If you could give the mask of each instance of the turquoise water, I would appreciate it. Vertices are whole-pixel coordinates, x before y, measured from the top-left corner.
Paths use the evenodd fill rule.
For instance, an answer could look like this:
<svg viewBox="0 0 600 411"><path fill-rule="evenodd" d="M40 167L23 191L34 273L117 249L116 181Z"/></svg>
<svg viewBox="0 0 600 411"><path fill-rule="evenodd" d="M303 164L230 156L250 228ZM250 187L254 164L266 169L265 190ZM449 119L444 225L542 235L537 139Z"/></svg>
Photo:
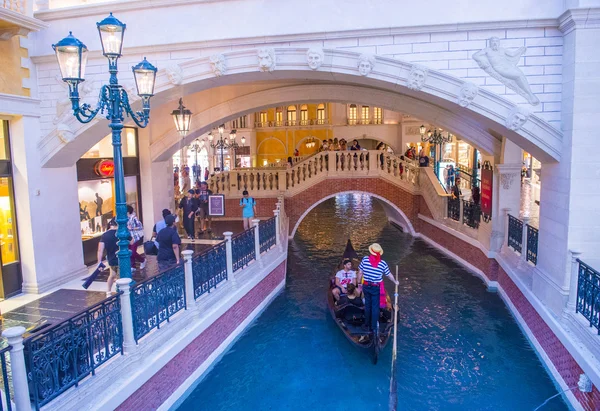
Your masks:
<svg viewBox="0 0 600 411"><path fill-rule="evenodd" d="M530 345L498 295L487 291L482 281L422 241L414 239L386 223L385 213L378 201L363 195L343 195L320 204L305 218L289 248L286 288L189 394L178 410L388 410L388 401L391 354L391 344L384 350L377 365L372 365L368 356L352 347L329 316L325 300L327 280L343 249L347 238L351 239L362 256L371 242L379 242L384 249L383 257L392 268L398 263L400 274L400 325L398 329L398 386L399 410L532 410L558 391ZM542 410L568 410L561 397L557 397L549 402Z"/></svg>

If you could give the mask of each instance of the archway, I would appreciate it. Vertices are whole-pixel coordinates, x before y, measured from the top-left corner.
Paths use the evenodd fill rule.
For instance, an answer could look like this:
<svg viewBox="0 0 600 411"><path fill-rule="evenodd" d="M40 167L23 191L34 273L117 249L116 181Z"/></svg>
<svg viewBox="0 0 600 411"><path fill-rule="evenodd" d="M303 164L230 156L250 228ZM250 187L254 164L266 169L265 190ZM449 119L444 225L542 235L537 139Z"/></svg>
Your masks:
<svg viewBox="0 0 600 411"><path fill-rule="evenodd" d="M389 200L380 195L366 191L358 190L351 190L347 191L341 191L327 195L315 202L302 213L295 223L289 238L293 238L303 219L316 207L320 204L329 199L340 195L349 194L354 194L358 193L367 195L377 199L384 204L384 209L389 220L401 226L405 232L415 236L416 232L410 220L404 212L399 207Z"/></svg>
<svg viewBox="0 0 600 411"><path fill-rule="evenodd" d="M525 123L514 130L510 121L517 106L492 92L481 89L468 107L459 106L458 99L463 80L435 70L428 70L427 80L421 86L409 88L408 83L413 65L396 59L377 57L373 71L364 77L358 74L359 53L325 49L325 63L317 70L311 70L306 63L306 48L276 48L273 53L285 55L285 59L274 66L272 71L259 69L256 49L233 51L225 54L228 74L217 77L212 73L209 56L186 62L181 74L181 80L171 81L163 69L157 78L156 94L151 103L157 112L164 106L166 112L177 97L185 97L227 85L257 84L264 81L262 104L255 100L256 92L250 92L232 99L225 95L197 116L196 122L202 124L188 138L194 138L219 123L264 107L280 104L320 101L351 101L362 102L406 113L441 126L453 133L477 140L472 142L492 155L500 142L496 136L505 136L544 162L559 161L563 134L535 114L530 115ZM72 166L82 154L106 134L106 120L97 120L87 125L81 125L71 118L61 125L62 131L55 130L39 141L40 158L45 167ZM169 136L176 133L172 130L153 143L152 158L156 161L172 155ZM283 87L298 94L295 98L281 96ZM375 101L364 97L365 91L378 96ZM312 90L291 90L300 82L305 83L299 87ZM316 95L318 89L330 87L325 94ZM133 109L139 109L139 100L133 103ZM65 126L72 131L72 135L64 132ZM466 131L460 124L466 124Z"/></svg>

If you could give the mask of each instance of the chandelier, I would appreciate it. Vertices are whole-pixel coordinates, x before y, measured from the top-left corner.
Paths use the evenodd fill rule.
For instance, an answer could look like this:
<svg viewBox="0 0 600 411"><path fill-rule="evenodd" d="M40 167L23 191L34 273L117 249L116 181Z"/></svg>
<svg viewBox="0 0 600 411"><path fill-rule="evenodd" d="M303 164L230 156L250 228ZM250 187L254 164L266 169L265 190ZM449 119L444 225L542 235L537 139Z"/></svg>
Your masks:
<svg viewBox="0 0 600 411"><path fill-rule="evenodd" d="M316 146L316 142L314 137L308 137L305 143L306 148L310 149Z"/></svg>
<svg viewBox="0 0 600 411"><path fill-rule="evenodd" d="M425 133L426 127L423 125L420 126L421 141L436 145L447 143L451 143L453 140L453 136L451 133L447 132L445 136L442 134L443 130L439 128L439 133L437 126L432 133L431 129Z"/></svg>

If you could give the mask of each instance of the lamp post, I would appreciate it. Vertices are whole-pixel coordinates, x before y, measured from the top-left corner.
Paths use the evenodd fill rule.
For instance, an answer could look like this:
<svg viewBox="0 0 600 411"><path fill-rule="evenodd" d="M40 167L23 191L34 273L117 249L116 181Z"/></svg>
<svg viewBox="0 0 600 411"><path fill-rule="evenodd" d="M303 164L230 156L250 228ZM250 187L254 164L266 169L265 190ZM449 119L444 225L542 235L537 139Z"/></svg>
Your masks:
<svg viewBox="0 0 600 411"><path fill-rule="evenodd" d="M235 129L232 129L229 135L229 142L225 139L223 137L225 126L226 125L222 124L217 128L219 135L219 139L213 142L214 138L214 132L209 132L208 137L209 143L211 148L220 150L220 171L223 172L224 168L224 150L230 148L234 151L233 160L233 168L235 168L235 149L239 148L240 146L235 140L237 136ZM245 137L242 137L241 139L242 147L245 143Z"/></svg>
<svg viewBox="0 0 600 411"><path fill-rule="evenodd" d="M146 127L149 121L150 106L149 102L153 94L157 69L145 59L132 68L138 94L142 101L142 111L133 111L129 103L129 96L123 87L117 83L117 62L122 53L123 38L126 26L111 14L97 24L104 56L108 59L110 77L109 84L101 86L99 100L95 109L87 104L79 104L78 84L84 81L85 66L87 61L87 47L70 33L69 35L52 46L56 54L63 81L67 83L74 116L82 123L88 123L94 119L98 113L105 116L110 121L109 126L112 131L113 158L115 167L114 171L116 216L118 227L117 234L119 249L117 253L121 278L131 278L131 267L127 224L126 197L124 179L121 134L125 114L129 117L141 128Z"/></svg>
<svg viewBox="0 0 600 411"><path fill-rule="evenodd" d="M442 144L447 143L452 143L453 135L449 132L445 137L442 133L441 128L438 133L438 128L436 127L433 132L429 130L425 134L426 127L423 125L420 126L421 141L429 143L434 145L434 159L435 173L439 180L439 163L441 159ZM438 146L440 146L440 154L438 159Z"/></svg>

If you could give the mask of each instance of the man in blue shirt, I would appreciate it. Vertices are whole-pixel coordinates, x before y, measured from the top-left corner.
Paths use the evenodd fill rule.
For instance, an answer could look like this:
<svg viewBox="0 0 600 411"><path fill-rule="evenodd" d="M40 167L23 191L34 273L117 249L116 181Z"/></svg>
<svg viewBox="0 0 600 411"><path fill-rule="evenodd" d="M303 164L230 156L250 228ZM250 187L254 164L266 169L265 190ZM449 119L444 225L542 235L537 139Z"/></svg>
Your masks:
<svg viewBox="0 0 600 411"><path fill-rule="evenodd" d="M240 205L243 209L242 213L244 228L244 230L248 230L251 226L252 222L251 221L254 217L256 213L256 204L255 200L251 197L249 197L248 191L244 189L243 193L243 197L240 201Z"/></svg>
<svg viewBox="0 0 600 411"><path fill-rule="evenodd" d="M179 247L181 243L181 240L174 225L175 221L175 217L169 213L165 218L166 227L161 230L158 234L156 240L159 244L157 256L157 260L160 272L174 265L179 265L180 261L179 252Z"/></svg>
<svg viewBox="0 0 600 411"><path fill-rule="evenodd" d="M365 323L362 328L375 330L379 319L379 310L380 306L379 302L380 292L384 273L393 283L398 284L394 278L386 262L381 259L381 255L383 254L383 250L378 243L374 243L369 246L369 251L370 255L364 257L359 265L359 278L363 278L363 291L365 299Z"/></svg>

